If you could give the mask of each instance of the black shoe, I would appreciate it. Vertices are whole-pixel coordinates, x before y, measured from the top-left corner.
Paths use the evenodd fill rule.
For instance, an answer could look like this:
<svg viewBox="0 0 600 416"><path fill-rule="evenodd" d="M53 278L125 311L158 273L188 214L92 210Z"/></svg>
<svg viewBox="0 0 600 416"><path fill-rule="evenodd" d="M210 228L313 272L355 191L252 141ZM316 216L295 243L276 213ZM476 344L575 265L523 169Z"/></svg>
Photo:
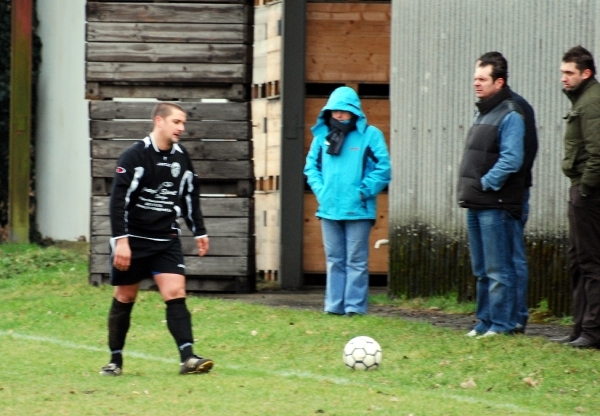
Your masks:
<svg viewBox="0 0 600 416"><path fill-rule="evenodd" d="M513 332L515 333L513 334L525 334L525 326L520 324L517 324Z"/></svg>
<svg viewBox="0 0 600 416"><path fill-rule="evenodd" d="M558 338L550 339L550 341L555 343L562 344L568 344L572 341L573 341L572 337L569 335L566 336L561 338Z"/></svg>
<svg viewBox="0 0 600 416"><path fill-rule="evenodd" d="M114 363L110 363L101 368L100 375L107 376L118 376L122 374L122 369Z"/></svg>
<svg viewBox="0 0 600 416"><path fill-rule="evenodd" d="M210 371L214 364L212 360L207 358L203 358L198 356L191 356L182 363L180 367L180 374L187 374L206 373Z"/></svg>
<svg viewBox="0 0 600 416"><path fill-rule="evenodd" d="M598 348L599 344L596 342L588 339L582 336L581 336L574 341L568 343L567 345L577 348Z"/></svg>

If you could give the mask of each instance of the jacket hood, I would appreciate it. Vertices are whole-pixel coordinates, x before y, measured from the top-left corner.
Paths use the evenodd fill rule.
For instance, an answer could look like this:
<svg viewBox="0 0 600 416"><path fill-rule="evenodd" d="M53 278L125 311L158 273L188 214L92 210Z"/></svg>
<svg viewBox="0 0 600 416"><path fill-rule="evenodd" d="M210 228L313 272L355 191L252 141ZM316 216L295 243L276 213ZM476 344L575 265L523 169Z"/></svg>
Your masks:
<svg viewBox="0 0 600 416"><path fill-rule="evenodd" d="M328 127L326 123L326 114L333 110L338 110L347 111L357 116L356 127L360 133L364 133L367 127L367 119L361 108L361 103L357 93L352 88L344 86L334 90L317 118L317 122L311 129L314 136L328 131Z"/></svg>

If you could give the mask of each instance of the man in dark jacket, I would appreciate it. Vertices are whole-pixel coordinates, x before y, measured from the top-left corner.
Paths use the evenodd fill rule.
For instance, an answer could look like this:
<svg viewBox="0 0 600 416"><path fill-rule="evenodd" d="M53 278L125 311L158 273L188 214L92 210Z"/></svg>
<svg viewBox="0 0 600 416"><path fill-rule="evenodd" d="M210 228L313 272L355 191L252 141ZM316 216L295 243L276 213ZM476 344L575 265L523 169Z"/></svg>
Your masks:
<svg viewBox="0 0 600 416"><path fill-rule="evenodd" d="M570 245L568 253L569 263L569 274L573 284L573 314L574 324L570 335L554 341L576 347L587 348L600 346L600 85L595 78L596 69L591 52L580 46L576 46L565 53L560 67L562 75L563 91L572 103L572 109L565 115L566 127L564 139L565 153L562 162L563 173L570 179L569 202L568 212Z"/></svg>
<svg viewBox="0 0 600 416"><path fill-rule="evenodd" d="M468 208L467 217L468 233L473 274L477 277L477 317L479 321L467 335L484 337L513 333L516 327L516 272L512 251L514 224L522 215L525 186L525 174L521 169L523 162L525 125L519 108L511 98L511 91L507 86L508 64L502 55L481 59L476 65L474 80L475 94L481 100L476 103L478 110L473 125L469 131L459 172L458 201L461 207Z"/></svg>

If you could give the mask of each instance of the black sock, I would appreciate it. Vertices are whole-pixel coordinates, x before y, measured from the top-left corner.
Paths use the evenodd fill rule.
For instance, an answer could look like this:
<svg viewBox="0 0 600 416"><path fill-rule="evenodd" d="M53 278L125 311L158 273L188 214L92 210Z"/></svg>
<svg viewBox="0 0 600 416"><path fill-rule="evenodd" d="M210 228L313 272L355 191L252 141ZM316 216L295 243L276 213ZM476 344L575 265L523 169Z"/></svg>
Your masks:
<svg viewBox="0 0 600 416"><path fill-rule="evenodd" d="M165 302L166 304L166 314L167 326L175 341L180 351L181 362L184 362L188 358L193 355L193 340L191 320L191 315L186 306L186 298L177 298Z"/></svg>
<svg viewBox="0 0 600 416"><path fill-rule="evenodd" d="M108 329L109 335L108 340L108 344L111 351L111 362L122 368L123 362L122 353L125 343L126 336L130 325L130 321L131 313L134 303L123 303L114 298L109 312L108 321Z"/></svg>

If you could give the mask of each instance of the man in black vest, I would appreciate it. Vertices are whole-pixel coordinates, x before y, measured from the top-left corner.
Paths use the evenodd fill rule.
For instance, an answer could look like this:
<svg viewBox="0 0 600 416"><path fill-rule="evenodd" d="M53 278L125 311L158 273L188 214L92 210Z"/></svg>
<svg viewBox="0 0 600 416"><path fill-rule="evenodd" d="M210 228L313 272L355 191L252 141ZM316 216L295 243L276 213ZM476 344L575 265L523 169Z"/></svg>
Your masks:
<svg viewBox="0 0 600 416"><path fill-rule="evenodd" d="M467 335L483 337L513 333L517 324L516 304L517 294L517 276L512 247L515 224L522 216L525 187L525 174L521 169L524 157L524 143L525 125L520 109L511 98L511 92L507 85L508 67L506 59L501 55L493 54L477 61L474 77L475 94L479 99L474 123L468 134L459 172L458 201L460 206L467 209L467 224L473 273L477 278L477 317L479 321Z"/></svg>

